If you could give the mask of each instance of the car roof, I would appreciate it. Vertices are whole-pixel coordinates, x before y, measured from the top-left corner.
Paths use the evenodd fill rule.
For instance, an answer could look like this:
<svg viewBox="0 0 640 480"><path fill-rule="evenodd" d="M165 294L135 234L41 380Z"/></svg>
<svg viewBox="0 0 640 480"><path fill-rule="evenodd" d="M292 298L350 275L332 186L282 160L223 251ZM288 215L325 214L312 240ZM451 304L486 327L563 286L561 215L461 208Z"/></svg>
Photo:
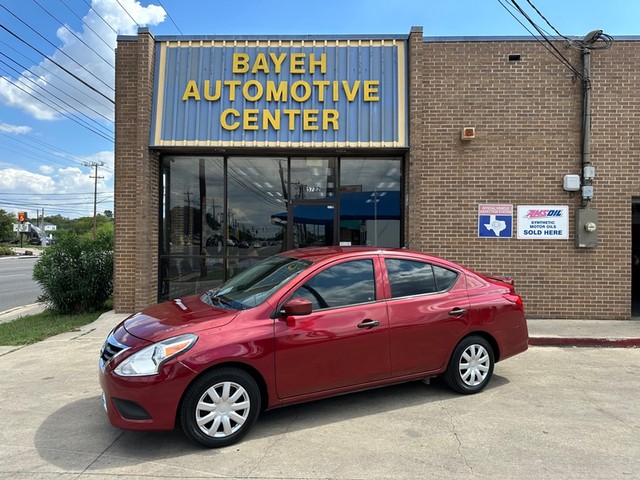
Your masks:
<svg viewBox="0 0 640 480"><path fill-rule="evenodd" d="M424 260L434 260L448 264L454 265L460 269L460 266L438 257L421 252L400 248L375 247L371 246L320 246L316 247L307 247L290 250L280 253L280 255L290 257L307 260L313 262L328 260L332 258L376 254L384 255L385 254L397 254L410 257L411 256L422 258Z"/></svg>

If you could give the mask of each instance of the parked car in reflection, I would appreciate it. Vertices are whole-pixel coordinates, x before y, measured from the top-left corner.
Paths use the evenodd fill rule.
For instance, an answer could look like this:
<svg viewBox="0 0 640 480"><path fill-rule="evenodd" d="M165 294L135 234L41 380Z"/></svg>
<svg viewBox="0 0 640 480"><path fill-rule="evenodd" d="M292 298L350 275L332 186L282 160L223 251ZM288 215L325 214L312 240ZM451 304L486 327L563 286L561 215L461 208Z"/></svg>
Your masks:
<svg viewBox="0 0 640 480"><path fill-rule="evenodd" d="M221 447L237 442L248 433L262 410L385 385L442 376L447 385L461 394L479 393L489 382L496 363L528 349L528 333L522 301L511 279L478 274L460 265L432 256L407 250L360 247L316 247L283 252L252 266L213 291L158 304L128 318L111 331L100 353L100 383L109 420L118 428L138 430L165 430L180 424L188 438L207 447Z"/></svg>

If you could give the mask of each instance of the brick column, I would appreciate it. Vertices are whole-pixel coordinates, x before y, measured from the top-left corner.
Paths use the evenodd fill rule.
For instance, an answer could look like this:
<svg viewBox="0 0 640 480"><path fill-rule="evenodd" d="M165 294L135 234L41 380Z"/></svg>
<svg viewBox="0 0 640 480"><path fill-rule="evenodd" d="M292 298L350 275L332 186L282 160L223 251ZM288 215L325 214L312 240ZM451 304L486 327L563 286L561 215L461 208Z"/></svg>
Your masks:
<svg viewBox="0 0 640 480"><path fill-rule="evenodd" d="M422 65L424 56L423 27L419 26L412 26L409 37L407 68L409 80L408 85L409 103L408 107L409 139L410 150L404 178L406 195L409 199L405 203L405 245L409 248L416 250L423 248L420 238L419 223L415 219L416 212L420 210L421 204L418 196L419 190L418 186L420 181L419 172L416 166L422 159L421 143L422 139L421 133L422 129L420 122L424 105L428 100L421 94L424 81L425 69Z"/></svg>
<svg viewBox="0 0 640 480"><path fill-rule="evenodd" d="M114 307L116 312L132 312L157 302L158 265L159 203L159 155L149 150L154 73L155 40L148 29L140 28L137 38L119 38L116 59L115 150L115 177L114 186L115 196Z"/></svg>

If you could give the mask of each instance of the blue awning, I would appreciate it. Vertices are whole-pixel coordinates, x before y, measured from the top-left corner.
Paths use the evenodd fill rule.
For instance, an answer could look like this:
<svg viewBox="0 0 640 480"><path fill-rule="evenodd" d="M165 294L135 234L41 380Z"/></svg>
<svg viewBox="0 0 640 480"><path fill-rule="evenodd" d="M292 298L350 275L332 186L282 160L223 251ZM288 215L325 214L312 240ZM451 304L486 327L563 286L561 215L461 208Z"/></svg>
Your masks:
<svg viewBox="0 0 640 480"><path fill-rule="evenodd" d="M375 192L344 192L339 195L340 220L356 220L360 221L369 220L400 220L400 191L377 191ZM309 205L301 204L294 207L294 223L321 225L328 225L333 223L334 210L324 205ZM287 211L271 215L274 223L282 223L287 221Z"/></svg>

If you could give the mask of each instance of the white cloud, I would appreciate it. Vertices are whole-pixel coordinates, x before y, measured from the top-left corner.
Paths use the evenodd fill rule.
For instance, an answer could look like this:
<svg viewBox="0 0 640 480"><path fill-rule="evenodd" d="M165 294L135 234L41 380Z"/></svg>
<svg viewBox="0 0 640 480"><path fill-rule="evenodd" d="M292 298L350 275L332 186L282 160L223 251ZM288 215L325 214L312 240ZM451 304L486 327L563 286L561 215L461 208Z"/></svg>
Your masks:
<svg viewBox="0 0 640 480"><path fill-rule="evenodd" d="M13 125L5 123L0 123L0 132L13 134L20 135L30 133L32 130L32 128L28 126Z"/></svg>
<svg viewBox="0 0 640 480"><path fill-rule="evenodd" d="M0 189L2 192L39 193L48 193L53 191L54 183L53 179L47 176L38 174L24 170L13 168L7 168L0 171Z"/></svg>

